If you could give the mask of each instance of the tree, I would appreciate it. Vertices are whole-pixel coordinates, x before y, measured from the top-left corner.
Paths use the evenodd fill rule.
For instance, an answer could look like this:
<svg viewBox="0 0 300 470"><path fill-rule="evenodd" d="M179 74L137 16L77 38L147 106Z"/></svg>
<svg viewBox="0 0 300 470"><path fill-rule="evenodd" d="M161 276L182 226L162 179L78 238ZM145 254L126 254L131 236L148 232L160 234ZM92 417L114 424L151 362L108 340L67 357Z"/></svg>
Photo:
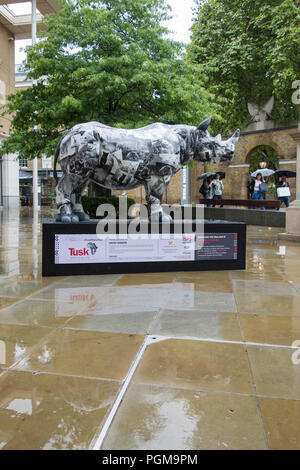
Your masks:
<svg viewBox="0 0 300 470"><path fill-rule="evenodd" d="M204 80L198 65L187 64L182 56L183 46L166 37L167 30L161 24L168 16L168 8L162 0L66 0L59 14L46 16L44 38L35 47L29 47L25 67L29 78L34 80L33 87L10 95L6 111L13 115L11 135L4 143L0 152L18 152L20 157L31 158L42 154L51 155L65 130L78 123L94 120L120 127L136 127L160 120L167 122L183 122L187 124L197 124L210 114L218 116L213 96L203 88Z"/></svg>
<svg viewBox="0 0 300 470"><path fill-rule="evenodd" d="M192 29L192 40L188 50L189 60L194 63L200 64L210 83L209 89L222 99L224 104L222 113L223 121L222 131L229 130L237 126L243 127L249 123L250 117L247 111L247 103L251 102L260 106L264 105L273 93L275 100L275 105L272 114L273 119L286 120L299 119L298 107L292 104L292 82L300 78L300 51L299 47L300 39L300 5L298 0L242 0L196 0L197 4L194 23Z"/></svg>

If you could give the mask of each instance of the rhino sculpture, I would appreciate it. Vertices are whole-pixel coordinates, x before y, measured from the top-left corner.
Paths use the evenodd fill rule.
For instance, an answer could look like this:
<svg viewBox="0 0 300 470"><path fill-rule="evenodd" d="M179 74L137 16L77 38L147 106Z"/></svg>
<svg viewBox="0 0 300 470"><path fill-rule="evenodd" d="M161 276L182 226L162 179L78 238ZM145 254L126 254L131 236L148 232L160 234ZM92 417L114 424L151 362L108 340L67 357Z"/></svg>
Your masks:
<svg viewBox="0 0 300 470"><path fill-rule="evenodd" d="M62 138L56 149L54 167L54 176L57 180L56 164L59 156L63 174L56 186L56 199L58 210L58 220L67 223L87 220L88 216L84 213L81 203L81 194L88 182L92 181L100 185L113 190L128 190L142 185L145 189L149 214L158 213L160 218L167 218L161 208L161 199L172 177L176 173L186 164L194 160L205 163L218 163L232 160L236 143L240 133L239 129L227 141L222 141L221 136L213 137L209 134L208 128L212 118L208 118L197 127L185 125L172 125L160 123L152 124L142 128L129 130L110 127L97 122L90 122L76 125L67 132Z"/></svg>

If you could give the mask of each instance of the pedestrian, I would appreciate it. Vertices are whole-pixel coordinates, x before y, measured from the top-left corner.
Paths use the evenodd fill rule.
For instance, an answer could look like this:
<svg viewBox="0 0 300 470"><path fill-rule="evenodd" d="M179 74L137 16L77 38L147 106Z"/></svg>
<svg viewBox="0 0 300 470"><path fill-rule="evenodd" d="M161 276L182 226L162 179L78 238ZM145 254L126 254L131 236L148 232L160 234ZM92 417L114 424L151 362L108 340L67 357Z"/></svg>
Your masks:
<svg viewBox="0 0 300 470"><path fill-rule="evenodd" d="M212 177L208 177L206 178L205 178L201 187L199 191L203 196L204 198L208 200L213 198L213 192L212 181ZM212 207L212 205L207 205L207 207Z"/></svg>
<svg viewBox="0 0 300 470"><path fill-rule="evenodd" d="M247 191L248 199L252 199L253 194L254 190L254 185L255 183L253 178L249 178L247 185Z"/></svg>
<svg viewBox="0 0 300 470"><path fill-rule="evenodd" d="M284 203L287 209L290 205L290 186L285 175L283 175L279 182L276 185L278 199L280 202L280 208L282 204L283 203ZM279 208L276 209L279 210Z"/></svg>
<svg viewBox="0 0 300 470"><path fill-rule="evenodd" d="M213 187L214 197L214 199L217 199L222 200L222 195L224 188L224 186L221 180L220 175L219 173L216 173L216 176L212 183ZM220 205L221 209L223 206L224 205ZM214 205L213 207L215 207Z"/></svg>
<svg viewBox="0 0 300 470"><path fill-rule="evenodd" d="M262 177L262 175L261 173L257 173L254 183L254 189L252 197L253 200L263 200L263 193L261 190L261 185L264 184L265 184L265 182ZM261 206L261 210L265 210L265 208ZM256 209L258 207L253 207L253 209Z"/></svg>

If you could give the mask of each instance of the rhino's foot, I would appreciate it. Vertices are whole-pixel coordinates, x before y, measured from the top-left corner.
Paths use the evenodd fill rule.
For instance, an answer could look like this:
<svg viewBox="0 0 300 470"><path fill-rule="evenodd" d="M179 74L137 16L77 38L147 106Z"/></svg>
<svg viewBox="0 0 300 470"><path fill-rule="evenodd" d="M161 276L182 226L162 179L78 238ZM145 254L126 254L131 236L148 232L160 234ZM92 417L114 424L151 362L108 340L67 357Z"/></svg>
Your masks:
<svg viewBox="0 0 300 470"><path fill-rule="evenodd" d="M90 220L90 217L84 212L75 212L74 215L76 215L79 219L79 221L86 221Z"/></svg>
<svg viewBox="0 0 300 470"><path fill-rule="evenodd" d="M71 223L71 216L69 215L62 215L60 221L63 223Z"/></svg>
<svg viewBox="0 0 300 470"><path fill-rule="evenodd" d="M63 223L77 223L79 222L79 218L78 216L74 214L69 214L71 215L62 215L60 221Z"/></svg>

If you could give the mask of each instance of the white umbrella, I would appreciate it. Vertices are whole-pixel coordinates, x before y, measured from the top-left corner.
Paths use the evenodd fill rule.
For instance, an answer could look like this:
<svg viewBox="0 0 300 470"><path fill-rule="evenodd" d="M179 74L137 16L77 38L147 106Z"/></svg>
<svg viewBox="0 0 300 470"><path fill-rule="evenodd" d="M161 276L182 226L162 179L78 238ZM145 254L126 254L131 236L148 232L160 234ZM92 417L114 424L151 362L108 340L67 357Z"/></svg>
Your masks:
<svg viewBox="0 0 300 470"><path fill-rule="evenodd" d="M259 169L255 171L251 174L251 178L252 177L256 178L257 174L261 173L262 177L267 177L272 175L276 172L275 171L267 168L263 169Z"/></svg>

